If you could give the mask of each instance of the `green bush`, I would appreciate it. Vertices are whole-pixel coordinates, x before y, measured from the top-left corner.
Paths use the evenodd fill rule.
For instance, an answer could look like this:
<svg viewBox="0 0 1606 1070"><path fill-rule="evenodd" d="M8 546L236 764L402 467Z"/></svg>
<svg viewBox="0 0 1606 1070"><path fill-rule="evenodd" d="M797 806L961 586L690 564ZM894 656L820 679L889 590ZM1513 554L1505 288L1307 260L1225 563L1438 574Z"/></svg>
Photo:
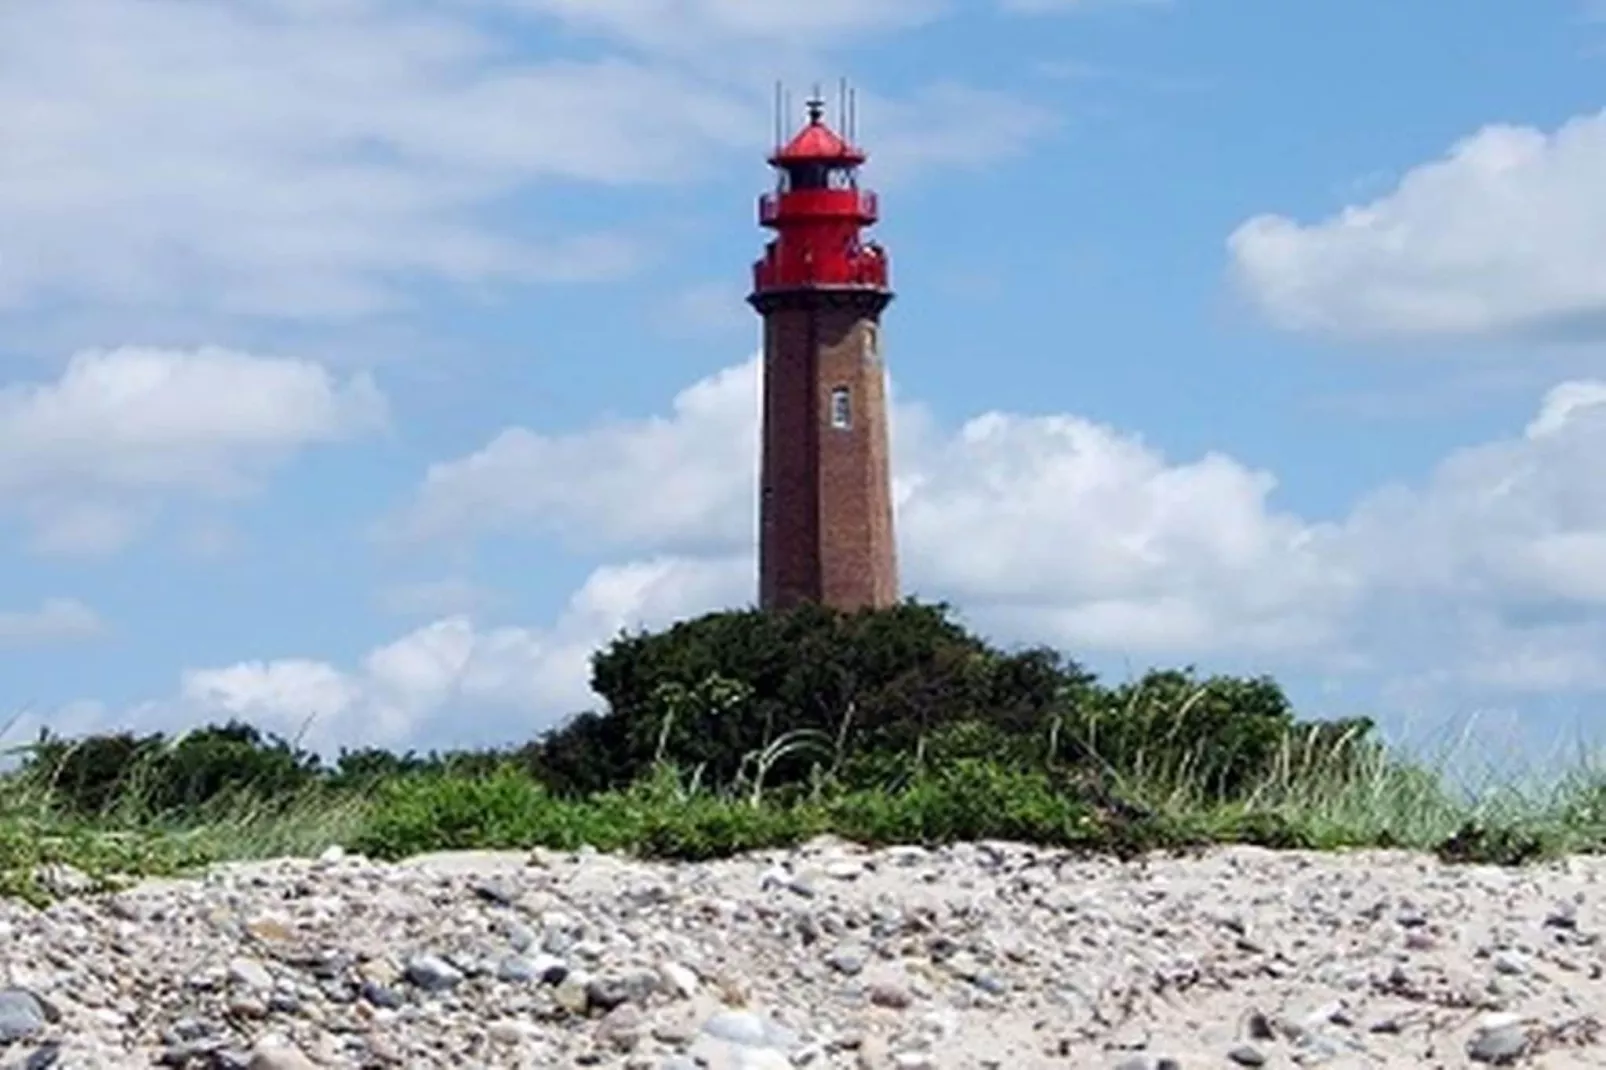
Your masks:
<svg viewBox="0 0 1606 1070"><path fill-rule="evenodd" d="M578 795L624 787L665 756L721 785L752 775L752 760L780 740L794 744L764 769L767 786L805 782L816 766L839 766L853 756L913 751L932 731L962 721L989 718L1008 728L1041 724L1076 669L1063 666L1055 654L1038 650L1010 656L994 651L950 619L946 607L910 603L883 610L845 614L811 604L783 614L749 611L714 613L654 634L623 635L593 658L593 689L607 701L606 713L582 716L532 749L528 766L562 793Z"/></svg>
<svg viewBox="0 0 1606 1070"><path fill-rule="evenodd" d="M297 800L360 815L359 849L388 857L445 848L595 845L691 858L788 843L827 829L876 841L997 837L1127 848L1212 837L1278 844L1307 842L1278 815L1303 808L1324 841L1354 837L1364 819L1351 809L1317 813L1314 802L1367 782L1399 788L1366 721L1299 722L1276 682L1165 670L1110 688L1058 652L1039 648L1005 652L966 632L944 606L907 603L884 610L844 613L813 605L780 614L753 610L710 614L655 633L622 634L593 657L593 685L607 705L518 748L426 754L346 749L329 766L286 741L235 721L178 736L99 735L71 742L43 735L16 778L58 814L208 822L236 802L235 814L281 813Z"/></svg>
<svg viewBox="0 0 1606 1070"><path fill-rule="evenodd" d="M1152 671L1137 681L1111 689L1083 688L1057 728L1057 739L1073 763L1096 762L1122 779L1191 792L1208 801L1242 798L1287 763L1331 762L1338 755L1358 762L1371 744L1372 722L1363 719L1310 723L1297 722L1283 689L1268 677L1249 679L1221 676L1197 680L1190 671Z"/></svg>
<svg viewBox="0 0 1606 1070"><path fill-rule="evenodd" d="M152 816L202 807L227 797L247 794L261 801L287 800L316 782L322 772L319 759L281 739L234 720L226 725L201 728L171 741L160 733L137 737L129 733L98 735L70 741L44 734L28 751L20 773L30 786L48 791L53 802L76 814L95 814L130 805Z"/></svg>
<svg viewBox="0 0 1606 1070"><path fill-rule="evenodd" d="M810 605L784 614L749 611L710 614L660 632L620 636L593 659L593 688L607 701L607 711L582 716L520 753L522 766L567 797L624 788L664 759L699 773L707 784L759 786L791 799L823 776L837 789L899 788L928 769L965 758L982 758L1030 769L1076 768L1097 773L1107 784L1142 783L1213 800L1240 798L1289 762L1327 761L1343 739L1356 757L1364 753L1372 726L1364 721L1301 724L1275 681L1219 676L1199 680L1189 671L1155 671L1134 682L1110 688L1055 651L1037 648L1008 653L992 648L952 621L946 606L911 604L850 614Z"/></svg>

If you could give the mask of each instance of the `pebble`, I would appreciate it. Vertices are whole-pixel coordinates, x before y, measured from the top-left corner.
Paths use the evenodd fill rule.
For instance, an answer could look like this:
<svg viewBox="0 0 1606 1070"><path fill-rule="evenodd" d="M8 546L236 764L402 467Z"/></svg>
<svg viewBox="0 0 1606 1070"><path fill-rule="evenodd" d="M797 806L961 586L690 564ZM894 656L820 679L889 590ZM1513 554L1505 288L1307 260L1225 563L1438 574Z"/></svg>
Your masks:
<svg viewBox="0 0 1606 1070"><path fill-rule="evenodd" d="M1231 1048L1227 1054L1228 1059L1236 1065L1246 1067L1260 1067L1265 1065L1267 1061L1266 1055L1253 1045L1243 1044Z"/></svg>
<svg viewBox="0 0 1606 1070"><path fill-rule="evenodd" d="M1606 1065L1587 1012L1606 1003L1602 858L1532 869L1455 868L1406 852L1356 852L1341 856L1235 848L1122 862L1006 843L866 851L828 839L697 865L654 863L590 851L447 855L389 865L349 854L214 867L201 878L72 895L46 910L0 899L0 1064L5 1070L170 1065L239 1070L303 1070L311 1066L590 1066L605 1070L1034 1070L1207 1070L1211 1067L1422 1067L1461 1053L1474 1065L1513 1065L1561 1035L1587 1065Z"/></svg>
<svg viewBox="0 0 1606 1070"><path fill-rule="evenodd" d="M316 1064L297 1048L289 1046L268 1045L259 1047L252 1053L247 1066L247 1070L317 1070Z"/></svg>
<svg viewBox="0 0 1606 1070"><path fill-rule="evenodd" d="M11 1043L32 1038L43 1032L48 1024L47 1013L41 1001L32 993L25 989L0 989L0 1043Z"/></svg>
<svg viewBox="0 0 1606 1070"><path fill-rule="evenodd" d="M415 957L407 964L404 975L408 981L420 988L430 992L439 992L454 988L464 980L464 974L455 967L435 955L426 954Z"/></svg>
<svg viewBox="0 0 1606 1070"><path fill-rule="evenodd" d="M1529 1043L1527 1033L1519 1016L1512 1014L1489 1014L1479 1021L1466 1046L1467 1055L1472 1061L1497 1065L1508 1065L1515 1062L1525 1054Z"/></svg>

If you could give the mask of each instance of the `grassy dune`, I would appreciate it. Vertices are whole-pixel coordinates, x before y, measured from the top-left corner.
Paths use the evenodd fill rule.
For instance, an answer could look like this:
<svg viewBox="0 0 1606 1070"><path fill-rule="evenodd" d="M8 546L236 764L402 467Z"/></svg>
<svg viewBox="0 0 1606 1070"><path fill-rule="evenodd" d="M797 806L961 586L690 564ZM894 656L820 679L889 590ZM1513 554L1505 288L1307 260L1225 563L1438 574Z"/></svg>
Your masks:
<svg viewBox="0 0 1606 1070"><path fill-rule="evenodd" d="M1408 759L1374 743L1337 738L1316 747L1291 739L1267 773L1239 798L1223 801L1189 775L1202 764L1176 752L1128 754L1119 769L1095 757L1072 771L1024 768L977 757L959 757L878 787L846 786L817 775L811 785L769 789L751 779L713 786L663 758L627 789L561 798L515 762L436 760L427 768L346 779L319 776L292 791L269 791L242 775L196 805L164 808L151 800L161 771L156 753L122 771L98 807L90 811L23 747L12 748L13 770L0 776L0 893L41 901L49 896L62 864L106 887L132 876L181 873L214 861L314 854L333 844L387 859L437 849L591 846L661 857L701 858L793 843L824 832L871 844L997 838L1122 855L1231 842L1324 849L1382 846L1430 850L1450 861L1516 864L1564 853L1594 851L1606 838L1606 776L1581 761L1575 771L1530 786L1511 780L1469 785L1451 775L1453 754L1435 762Z"/></svg>

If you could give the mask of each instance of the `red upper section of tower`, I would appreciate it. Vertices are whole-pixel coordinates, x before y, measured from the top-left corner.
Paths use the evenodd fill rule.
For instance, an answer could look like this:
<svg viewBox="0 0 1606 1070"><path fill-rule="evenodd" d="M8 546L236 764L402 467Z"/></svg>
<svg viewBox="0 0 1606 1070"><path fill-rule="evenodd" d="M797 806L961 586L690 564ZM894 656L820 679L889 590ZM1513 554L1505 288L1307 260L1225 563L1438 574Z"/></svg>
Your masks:
<svg viewBox="0 0 1606 1070"><path fill-rule="evenodd" d="M780 167L790 164L811 162L836 163L846 166L862 164L867 158L866 154L825 125L818 113L811 108L810 121L794 138L769 158L770 165Z"/></svg>
<svg viewBox="0 0 1606 1070"><path fill-rule="evenodd" d="M776 189L759 199L759 223L778 232L754 267L755 292L823 287L886 290L888 286L887 258L878 244L862 240L861 229L877 221L878 207L875 194L858 188L857 169L867 155L823 123L824 104L818 98L808 101L808 124L768 159L777 172Z"/></svg>

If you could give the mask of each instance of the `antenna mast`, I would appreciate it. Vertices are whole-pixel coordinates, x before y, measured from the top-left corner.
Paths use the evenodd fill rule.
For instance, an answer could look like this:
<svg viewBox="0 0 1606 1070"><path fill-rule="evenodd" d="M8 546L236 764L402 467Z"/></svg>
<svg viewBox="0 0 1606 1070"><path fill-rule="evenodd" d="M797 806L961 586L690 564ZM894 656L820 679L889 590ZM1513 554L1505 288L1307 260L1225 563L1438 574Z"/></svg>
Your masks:
<svg viewBox="0 0 1606 1070"><path fill-rule="evenodd" d="M774 148L777 152L782 145L784 136L782 102L783 98L783 91L782 82L778 79L774 85L773 108L773 118Z"/></svg>

